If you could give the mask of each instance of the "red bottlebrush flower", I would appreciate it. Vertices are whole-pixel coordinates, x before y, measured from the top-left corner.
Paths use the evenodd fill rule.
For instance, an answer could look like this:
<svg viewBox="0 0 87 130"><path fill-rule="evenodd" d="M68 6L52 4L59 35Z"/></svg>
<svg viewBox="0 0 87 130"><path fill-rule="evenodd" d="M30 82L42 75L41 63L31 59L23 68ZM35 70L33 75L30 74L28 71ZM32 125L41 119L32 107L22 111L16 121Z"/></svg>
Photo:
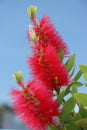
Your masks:
<svg viewBox="0 0 87 130"><path fill-rule="evenodd" d="M39 39L39 41L40 41L45 45L43 46L48 46L46 45L50 44L55 47L55 48L58 53L61 49L64 53L66 57L68 53L69 55L69 52L66 45L63 40L59 34L56 30L54 26L51 22L50 18L49 17L45 15L41 20L39 24L40 25L34 25L34 27L36 34Z"/></svg>
<svg viewBox="0 0 87 130"><path fill-rule="evenodd" d="M43 46L42 49L40 45L39 48L39 49L37 54L28 59L28 64L31 69L31 74L32 74L39 79L44 82L44 83L48 88L52 90L56 89L61 86L67 86L70 82L69 75L64 65L61 61L60 58L59 58L57 53L53 47L49 45L49 46L43 49Z"/></svg>
<svg viewBox="0 0 87 130"><path fill-rule="evenodd" d="M54 117L60 115L59 105L58 102L54 101L52 96L49 92L47 88L45 87L41 81L33 80L33 81L27 84L26 88L20 91L21 90L14 90L14 88L11 92L12 102L13 102L13 106L17 114L27 126L28 128L32 128L34 130L46 130L47 126L48 125L53 123L53 121L52 121Z"/></svg>

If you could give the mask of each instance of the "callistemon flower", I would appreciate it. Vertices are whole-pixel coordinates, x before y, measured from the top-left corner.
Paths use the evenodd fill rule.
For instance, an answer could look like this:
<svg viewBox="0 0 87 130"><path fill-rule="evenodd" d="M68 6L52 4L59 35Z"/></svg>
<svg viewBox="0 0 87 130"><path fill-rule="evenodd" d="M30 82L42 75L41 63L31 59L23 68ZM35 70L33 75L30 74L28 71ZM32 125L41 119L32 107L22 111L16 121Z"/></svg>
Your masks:
<svg viewBox="0 0 87 130"><path fill-rule="evenodd" d="M62 50L64 54L64 56L68 56L67 55L69 52L66 45L63 40L59 34L56 30L54 26L51 22L51 21L49 17L45 15L42 19L41 19L39 24L33 25L34 27L34 29L38 38L40 38L37 40L41 41L44 46L48 46L46 45L50 44L55 47L56 51L59 52L61 51L59 50Z"/></svg>
<svg viewBox="0 0 87 130"><path fill-rule="evenodd" d="M56 53L55 48L52 48L54 47L50 45L48 46L47 47L43 49L42 45L41 47L40 45L37 53L38 54L35 54L31 57L28 58L28 64L31 69L31 74L39 79L44 82L44 83L48 88L52 90L56 89L61 86L67 86L70 82L69 76L70 77L64 65L58 56L57 51Z"/></svg>
<svg viewBox="0 0 87 130"><path fill-rule="evenodd" d="M52 95L48 90L43 84L41 81L33 80L33 81L28 83L25 88L24 88L21 90L17 90L13 89L11 92L12 102L13 100L13 106L15 110L15 111L22 121L26 124L28 128L32 128L34 130L46 130L47 126L50 124L54 123L53 121L54 117L60 115L61 112L60 111L59 105L57 101L54 101Z"/></svg>

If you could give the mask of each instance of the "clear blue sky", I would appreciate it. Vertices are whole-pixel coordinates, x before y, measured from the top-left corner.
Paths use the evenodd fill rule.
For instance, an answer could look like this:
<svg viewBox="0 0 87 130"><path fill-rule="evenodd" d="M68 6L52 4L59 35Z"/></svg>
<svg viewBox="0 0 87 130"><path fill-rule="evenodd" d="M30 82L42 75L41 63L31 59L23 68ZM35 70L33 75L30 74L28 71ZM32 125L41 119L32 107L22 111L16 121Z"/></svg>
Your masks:
<svg viewBox="0 0 87 130"><path fill-rule="evenodd" d="M29 43L26 37L27 30L30 23L26 10L29 5L34 5L38 6L38 17L39 19L45 14L49 15L51 18L57 29L67 44L71 53L76 53L76 64L78 64L82 63L87 65L87 0L37 0L0 0L0 102L10 102L10 97L9 99L8 93L11 88L15 86L17 87L17 86L12 77L12 75L15 71L22 70L24 75L25 81L26 81L31 78L30 77L28 68L26 62L27 57L31 54L31 51L29 47ZM84 90L82 89L82 91L86 91Z"/></svg>

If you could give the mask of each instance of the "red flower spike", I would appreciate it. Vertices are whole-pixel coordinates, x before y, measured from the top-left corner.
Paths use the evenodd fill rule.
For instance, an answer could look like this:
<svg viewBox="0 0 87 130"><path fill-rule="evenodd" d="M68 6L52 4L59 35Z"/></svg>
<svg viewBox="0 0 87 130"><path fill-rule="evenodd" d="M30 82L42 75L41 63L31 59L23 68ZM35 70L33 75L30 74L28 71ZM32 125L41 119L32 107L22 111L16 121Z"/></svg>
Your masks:
<svg viewBox="0 0 87 130"><path fill-rule="evenodd" d="M64 65L61 61L60 58L59 58L57 53L53 47L49 45L49 46L43 49L43 47L39 46L38 53L30 58L28 60L28 64L31 69L31 74L33 74L33 76L37 77L37 79L41 80L48 88L52 90L57 89L57 87L64 86L65 86L69 85L70 81L69 77L70 77Z"/></svg>
<svg viewBox="0 0 87 130"><path fill-rule="evenodd" d="M65 56L66 56L70 53L69 52L66 45L63 40L59 34L56 30L54 26L51 22L50 18L49 17L45 15L41 20L39 24L39 25L34 26L35 31L37 36L39 37L39 41L40 41L45 45L43 46L48 46L46 45L50 44L55 47L55 48L58 53L61 49L63 51Z"/></svg>
<svg viewBox="0 0 87 130"><path fill-rule="evenodd" d="M41 81L40 81L35 80L30 83L28 83L25 89L21 91L19 90L13 90L11 91L11 95L13 103L13 106L17 114L27 126L28 128L32 128L34 130L46 130L47 125L54 123L52 122L54 117L60 115L59 104L55 101L53 100L52 96L48 91L46 87L45 87Z"/></svg>

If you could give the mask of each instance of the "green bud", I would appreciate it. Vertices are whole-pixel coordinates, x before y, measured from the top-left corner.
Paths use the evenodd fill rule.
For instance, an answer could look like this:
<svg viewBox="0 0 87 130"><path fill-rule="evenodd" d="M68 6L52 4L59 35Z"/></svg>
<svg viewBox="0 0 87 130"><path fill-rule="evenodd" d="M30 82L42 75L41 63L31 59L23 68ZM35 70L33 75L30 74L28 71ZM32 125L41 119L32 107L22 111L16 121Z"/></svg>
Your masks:
<svg viewBox="0 0 87 130"><path fill-rule="evenodd" d="M18 71L18 72L13 74L13 76L14 80L18 83L21 83L23 78L22 73L22 71Z"/></svg>
<svg viewBox="0 0 87 130"><path fill-rule="evenodd" d="M35 17L37 13L37 7L32 5L33 6L28 7L27 10L29 16L31 17Z"/></svg>
<svg viewBox="0 0 87 130"><path fill-rule="evenodd" d="M39 39L36 35L34 31L30 34L30 40L34 42L38 41Z"/></svg>

